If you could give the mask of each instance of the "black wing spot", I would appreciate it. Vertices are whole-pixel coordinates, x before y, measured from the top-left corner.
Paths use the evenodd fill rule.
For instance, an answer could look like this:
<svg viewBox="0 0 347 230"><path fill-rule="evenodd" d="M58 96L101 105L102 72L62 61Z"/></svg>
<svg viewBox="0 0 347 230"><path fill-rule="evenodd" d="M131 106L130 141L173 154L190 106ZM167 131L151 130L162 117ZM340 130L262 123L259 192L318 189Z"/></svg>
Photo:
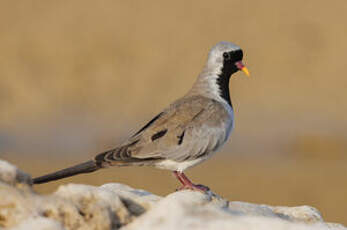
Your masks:
<svg viewBox="0 0 347 230"><path fill-rule="evenodd" d="M163 130L158 132L151 137L152 142L153 141L163 136L167 133L168 130L166 129Z"/></svg>
<svg viewBox="0 0 347 230"><path fill-rule="evenodd" d="M181 145L182 144L185 133L185 131L183 131L181 135L177 136L178 138L178 145Z"/></svg>
<svg viewBox="0 0 347 230"><path fill-rule="evenodd" d="M133 137L137 135L146 129L154 123L163 113L162 111L161 113L160 113L151 120L137 132L131 137Z"/></svg>

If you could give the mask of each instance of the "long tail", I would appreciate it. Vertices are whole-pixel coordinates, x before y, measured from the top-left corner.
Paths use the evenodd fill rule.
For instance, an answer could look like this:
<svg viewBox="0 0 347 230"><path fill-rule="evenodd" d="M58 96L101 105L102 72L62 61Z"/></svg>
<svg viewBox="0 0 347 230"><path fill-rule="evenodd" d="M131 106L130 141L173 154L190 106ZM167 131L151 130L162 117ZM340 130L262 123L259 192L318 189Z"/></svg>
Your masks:
<svg viewBox="0 0 347 230"><path fill-rule="evenodd" d="M39 184L48 182L68 177L73 176L78 174L87 173L93 172L103 167L95 161L94 160L90 160L90 161L85 162L71 167L60 170L56 172L39 177L33 179L33 183L35 184Z"/></svg>

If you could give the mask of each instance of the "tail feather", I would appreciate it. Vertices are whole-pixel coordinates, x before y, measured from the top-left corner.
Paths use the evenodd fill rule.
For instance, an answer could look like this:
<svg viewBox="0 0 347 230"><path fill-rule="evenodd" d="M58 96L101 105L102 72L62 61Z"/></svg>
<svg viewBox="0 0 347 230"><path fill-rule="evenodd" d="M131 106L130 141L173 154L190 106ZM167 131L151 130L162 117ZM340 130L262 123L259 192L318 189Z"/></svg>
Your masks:
<svg viewBox="0 0 347 230"><path fill-rule="evenodd" d="M39 177L33 179L33 183L35 184L39 184L48 182L68 177L73 176L78 174L87 173L93 172L101 168L101 165L97 164L96 161L91 160L71 167L60 170L56 172Z"/></svg>

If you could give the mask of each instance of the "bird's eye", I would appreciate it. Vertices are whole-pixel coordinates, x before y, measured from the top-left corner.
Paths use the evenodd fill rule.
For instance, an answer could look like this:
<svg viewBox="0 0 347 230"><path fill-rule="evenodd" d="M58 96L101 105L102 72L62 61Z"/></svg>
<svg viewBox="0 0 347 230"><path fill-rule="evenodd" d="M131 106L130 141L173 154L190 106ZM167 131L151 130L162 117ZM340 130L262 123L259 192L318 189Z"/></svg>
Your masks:
<svg viewBox="0 0 347 230"><path fill-rule="evenodd" d="M230 60L231 58L230 53L226 52L225 53L224 51L223 56L225 60Z"/></svg>

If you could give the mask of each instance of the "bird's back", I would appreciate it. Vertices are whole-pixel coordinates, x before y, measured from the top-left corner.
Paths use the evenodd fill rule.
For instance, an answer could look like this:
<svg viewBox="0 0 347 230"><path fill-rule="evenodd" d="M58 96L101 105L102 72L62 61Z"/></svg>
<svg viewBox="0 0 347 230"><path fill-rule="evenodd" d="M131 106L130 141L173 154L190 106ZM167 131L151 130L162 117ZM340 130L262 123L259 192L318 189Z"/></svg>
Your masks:
<svg viewBox="0 0 347 230"><path fill-rule="evenodd" d="M153 120L143 128L135 135L131 137L122 145L103 156L109 164L137 164L146 165L143 160L148 159L147 165L152 165L156 166L160 162L169 160L176 162L191 161L208 157L223 145L229 136L232 127L233 119L233 112L231 106L225 103L209 98L201 96L194 96L190 97L184 97L178 100L173 103Z"/></svg>

